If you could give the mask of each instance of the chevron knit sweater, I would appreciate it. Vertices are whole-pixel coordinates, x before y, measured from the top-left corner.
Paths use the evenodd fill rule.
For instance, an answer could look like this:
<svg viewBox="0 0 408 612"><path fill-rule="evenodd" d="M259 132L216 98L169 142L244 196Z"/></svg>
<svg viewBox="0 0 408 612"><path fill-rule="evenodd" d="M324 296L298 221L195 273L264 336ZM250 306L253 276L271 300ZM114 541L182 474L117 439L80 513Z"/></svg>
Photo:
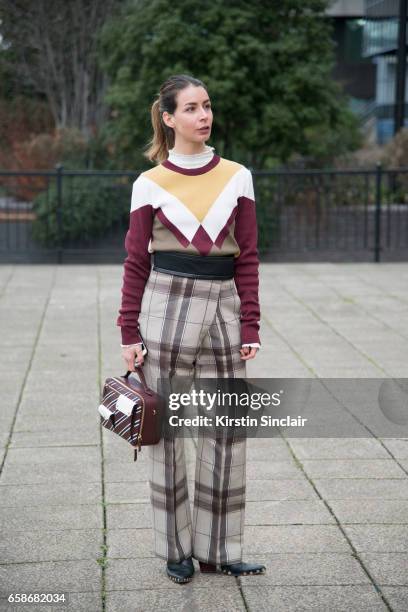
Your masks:
<svg viewBox="0 0 408 612"><path fill-rule="evenodd" d="M220 157L213 152L213 148L206 145L204 153L189 155L181 155L170 150L168 159L155 167L140 174L133 185L129 226L125 241L127 256L124 263L122 302L116 324L121 327L122 344L131 344L143 341L138 328L138 320L144 289L151 270L151 254L156 251L174 251L196 255L234 255L234 279L241 302L241 344L260 347L259 330L260 312L258 292L259 286L256 213L254 191L251 172L243 165Z"/></svg>

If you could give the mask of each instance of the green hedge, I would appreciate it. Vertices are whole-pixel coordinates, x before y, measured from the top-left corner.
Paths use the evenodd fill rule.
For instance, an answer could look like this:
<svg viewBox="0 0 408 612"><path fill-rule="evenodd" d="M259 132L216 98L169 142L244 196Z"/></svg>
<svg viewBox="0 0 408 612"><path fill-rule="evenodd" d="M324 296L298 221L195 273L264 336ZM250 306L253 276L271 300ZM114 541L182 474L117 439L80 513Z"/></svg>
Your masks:
<svg viewBox="0 0 408 612"><path fill-rule="evenodd" d="M34 240L45 247L57 247L60 239L62 246L78 242L85 243L101 237L116 223L126 223L129 213L131 186L127 184L108 184L102 179L87 177L76 179L74 184L72 177L68 177L63 180L61 216L61 236L59 236L57 220L58 197L55 183L50 185L49 189L38 196L33 203L33 210L36 216L33 222L32 233Z"/></svg>

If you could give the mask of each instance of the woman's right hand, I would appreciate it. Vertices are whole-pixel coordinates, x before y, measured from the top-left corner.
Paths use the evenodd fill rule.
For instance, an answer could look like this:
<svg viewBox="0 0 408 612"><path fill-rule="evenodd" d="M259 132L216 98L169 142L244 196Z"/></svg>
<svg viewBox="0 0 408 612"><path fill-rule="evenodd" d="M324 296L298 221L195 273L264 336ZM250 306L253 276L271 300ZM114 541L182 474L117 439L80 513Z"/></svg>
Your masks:
<svg viewBox="0 0 408 612"><path fill-rule="evenodd" d="M122 348L122 356L126 363L128 370L132 372L136 372L135 361L136 360L139 366L143 365L144 361L144 357L142 353L142 345L136 345L130 347Z"/></svg>

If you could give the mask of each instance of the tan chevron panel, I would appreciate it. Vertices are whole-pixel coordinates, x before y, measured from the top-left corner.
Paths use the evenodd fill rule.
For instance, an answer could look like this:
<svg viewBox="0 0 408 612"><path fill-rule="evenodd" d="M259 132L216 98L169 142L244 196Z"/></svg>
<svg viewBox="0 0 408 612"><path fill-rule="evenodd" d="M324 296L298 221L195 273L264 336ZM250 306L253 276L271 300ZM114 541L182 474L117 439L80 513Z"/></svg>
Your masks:
<svg viewBox="0 0 408 612"><path fill-rule="evenodd" d="M182 246L177 237L164 225L156 215L153 222L153 238L151 244L152 251L176 251L195 254L199 254L198 250L191 242L186 248ZM208 254L211 255L234 255L237 257L241 252L234 236L235 221L233 221L230 227L230 230L225 238L221 248L220 248L213 244Z"/></svg>
<svg viewBox="0 0 408 612"><path fill-rule="evenodd" d="M199 175L183 175L183 181L180 181L180 174L161 165L161 164L143 173L143 175L171 194L184 204L197 219L201 223L214 202L231 179L243 166L239 163L221 158L220 162L213 168L209 171Z"/></svg>

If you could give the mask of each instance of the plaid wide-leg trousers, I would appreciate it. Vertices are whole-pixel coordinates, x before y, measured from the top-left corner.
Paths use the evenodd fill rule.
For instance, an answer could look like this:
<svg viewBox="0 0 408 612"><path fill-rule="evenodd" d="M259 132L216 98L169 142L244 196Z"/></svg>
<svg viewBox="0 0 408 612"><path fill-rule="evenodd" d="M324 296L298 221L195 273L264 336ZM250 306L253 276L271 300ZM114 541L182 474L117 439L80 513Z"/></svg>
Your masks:
<svg viewBox="0 0 408 612"><path fill-rule="evenodd" d="M157 445L147 446L155 555L168 561L178 562L190 556L207 563L222 564L242 561L246 482L246 438L241 436L227 435L225 431L215 436L198 436L195 475L193 518L190 508L185 460L184 441L182 437L163 438ZM240 356L241 341L240 332L240 301L234 280L205 280L166 274L152 269L144 291L139 318L140 331L148 350L143 367L147 385L156 390L159 377L175 381L176 377L191 378L192 384L195 378L233 378L246 376L246 363Z"/></svg>

